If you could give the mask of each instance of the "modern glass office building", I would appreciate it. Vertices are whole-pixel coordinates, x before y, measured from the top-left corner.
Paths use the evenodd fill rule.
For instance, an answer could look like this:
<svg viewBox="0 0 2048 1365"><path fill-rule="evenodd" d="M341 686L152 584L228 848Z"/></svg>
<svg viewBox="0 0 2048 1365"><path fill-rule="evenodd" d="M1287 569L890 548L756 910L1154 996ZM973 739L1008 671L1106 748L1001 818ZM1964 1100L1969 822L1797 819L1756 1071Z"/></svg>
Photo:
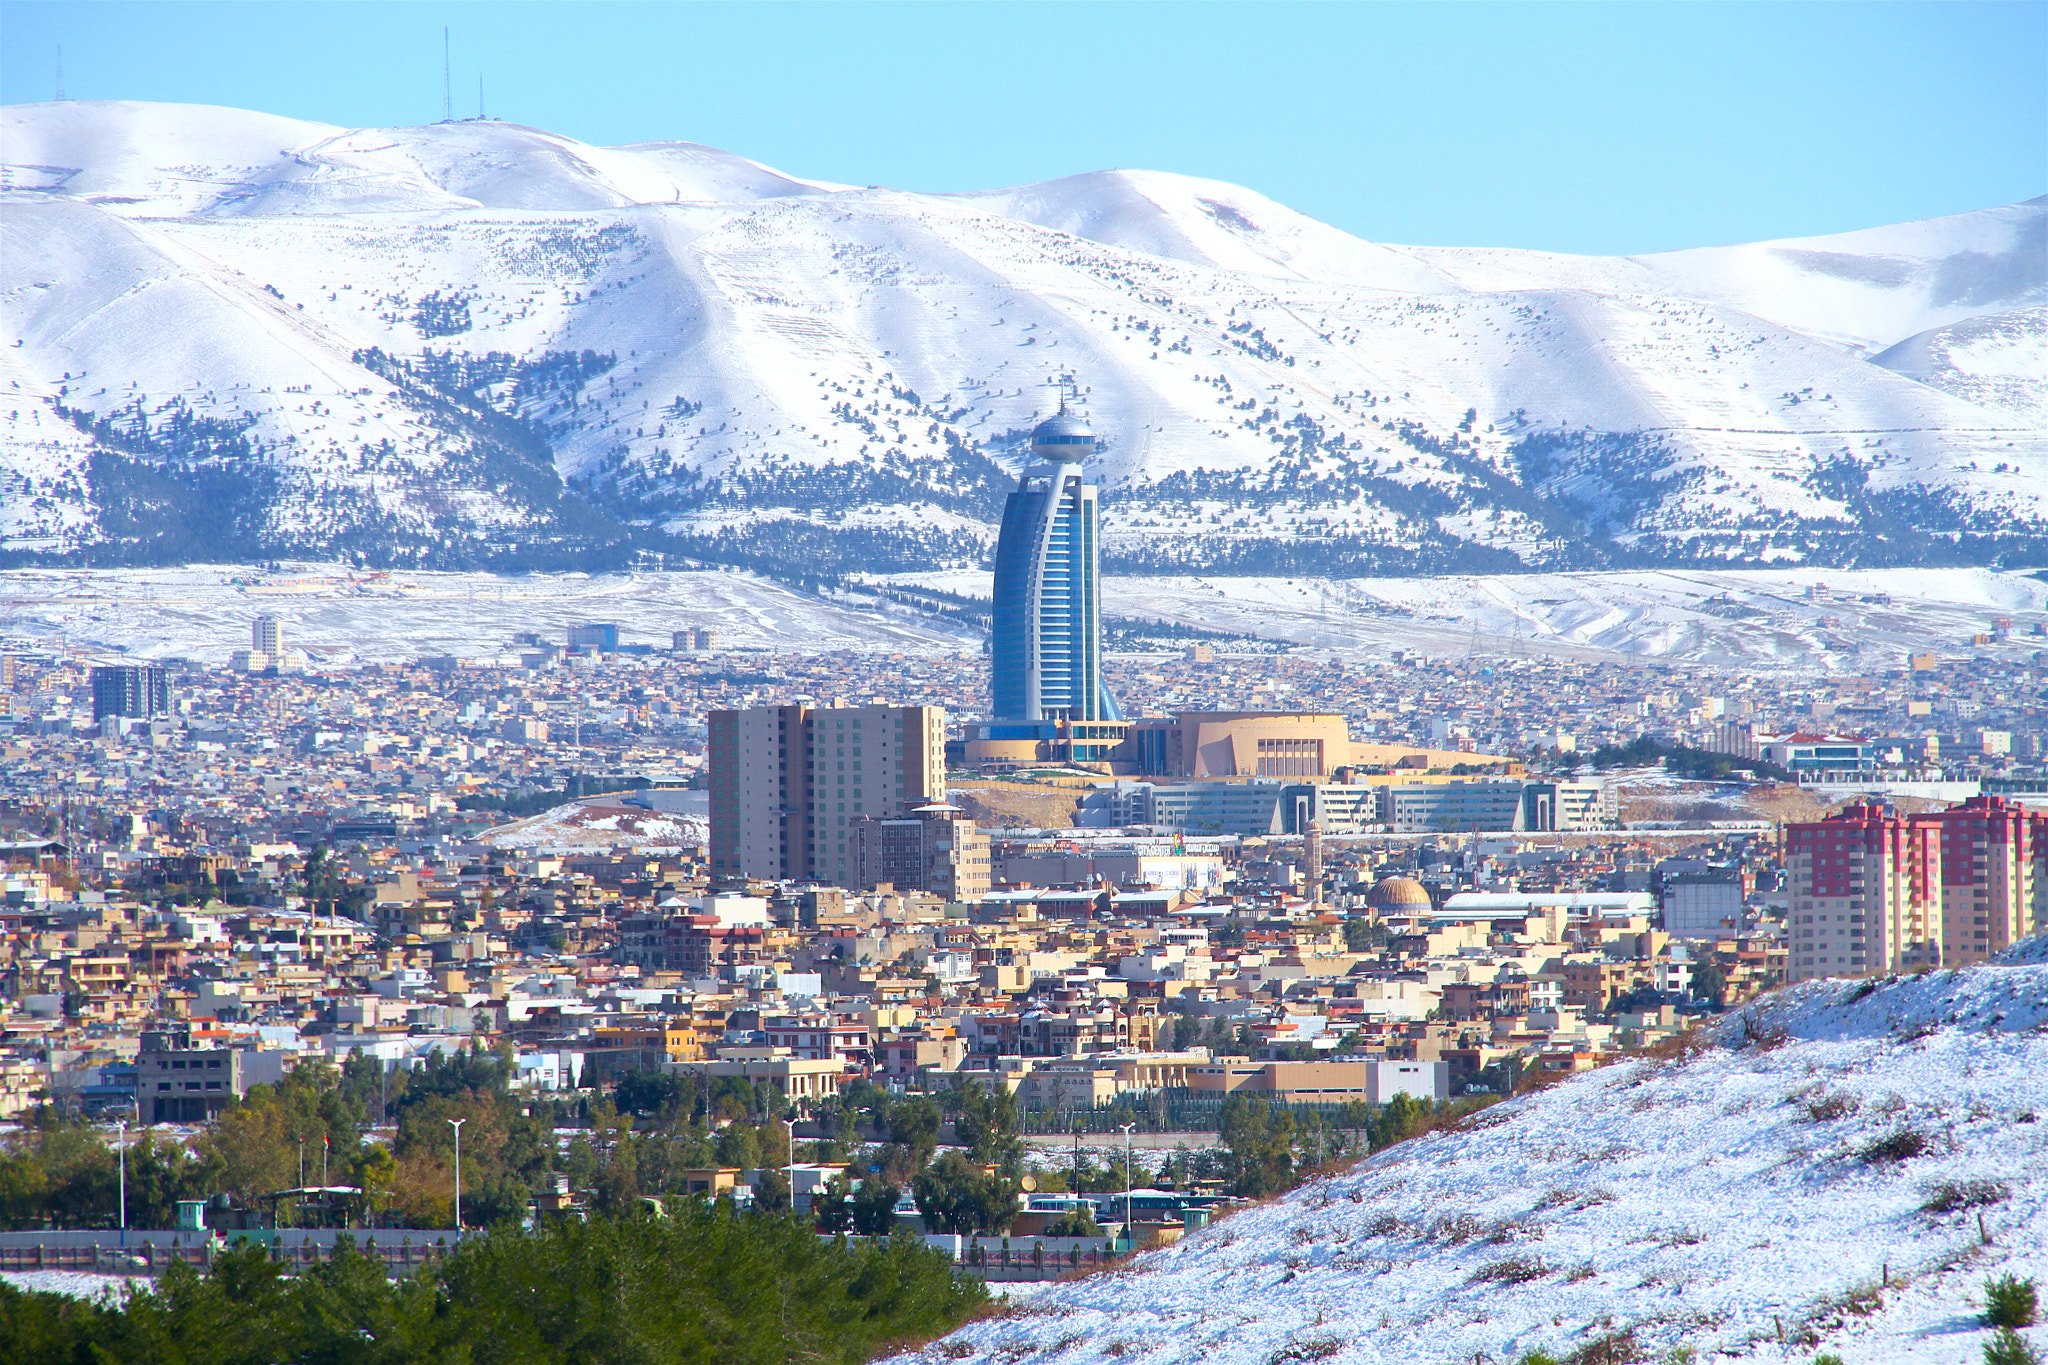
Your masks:
<svg viewBox="0 0 2048 1365"><path fill-rule="evenodd" d="M992 625L992 714L996 722L1121 721L1121 714L1102 682L1097 489L1086 481L1083 466L1096 447L1089 424L1063 407L1059 414L1040 424L1032 433L1033 462L1006 503L995 560Z"/></svg>

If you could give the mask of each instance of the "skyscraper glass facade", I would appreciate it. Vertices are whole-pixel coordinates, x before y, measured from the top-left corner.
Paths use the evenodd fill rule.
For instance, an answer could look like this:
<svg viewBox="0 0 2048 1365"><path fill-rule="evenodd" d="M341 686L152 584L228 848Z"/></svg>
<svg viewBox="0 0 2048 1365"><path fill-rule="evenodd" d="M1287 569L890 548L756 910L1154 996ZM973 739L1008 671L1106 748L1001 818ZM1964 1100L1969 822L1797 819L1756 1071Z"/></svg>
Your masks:
<svg viewBox="0 0 2048 1365"><path fill-rule="evenodd" d="M1085 421L1063 411L1033 431L1033 461L1006 503L995 559L992 624L992 716L1004 721L1115 721L1122 717L1102 683L1097 489L1086 482L1083 463L1094 450L1094 438Z"/></svg>

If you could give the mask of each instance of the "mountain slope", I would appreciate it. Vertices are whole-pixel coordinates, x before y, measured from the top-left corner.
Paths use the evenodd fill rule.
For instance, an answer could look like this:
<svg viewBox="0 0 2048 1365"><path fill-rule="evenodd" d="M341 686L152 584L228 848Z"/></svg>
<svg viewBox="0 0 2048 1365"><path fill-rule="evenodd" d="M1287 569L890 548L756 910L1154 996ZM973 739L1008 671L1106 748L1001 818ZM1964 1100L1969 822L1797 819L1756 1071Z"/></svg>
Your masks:
<svg viewBox="0 0 2048 1365"><path fill-rule="evenodd" d="M2048 306L1972 318L1911 336L1871 358L1878 365L1991 410L2008 411L2042 429L2048 429Z"/></svg>
<svg viewBox="0 0 2048 1365"><path fill-rule="evenodd" d="M1481 1112L1460 1131L1416 1139L1111 1272L1053 1288L922 1353L920 1360L1203 1363L1511 1361L1538 1348L1562 1357L1602 1337L1630 1334L1647 1360L1676 1347L1761 1361L1807 1361L1820 1349L1850 1361L1907 1365L1975 1359L1980 1337L1970 1297L1991 1273L2048 1276L2048 965L1995 966L1878 983L1816 982L1771 997L1731 1021L1719 1044L1686 1061L1619 1063ZM1922 1156L1874 1156L1908 1149L1907 1132L1926 1141Z"/></svg>
<svg viewBox="0 0 2048 1365"><path fill-rule="evenodd" d="M805 180L686 142L606 149L500 122L359 131L198 106L80 103L14 107L0 121L10 276L0 283L0 329L19 378L0 435L14 480L0 484L1 555L102 560L181 552L123 510L142 483L160 508L229 504L241 554L343 552L407 562L521 564L531 538L556 558L620 556L633 544L781 571L901 570L982 560L1026 431L1070 374L1105 440L1106 547L1117 570L1352 574L1607 564L1996 562L2048 549L2048 443L2029 410L1972 367L2007 362L1953 345L1940 375L1860 359L1913 335L2041 304L2027 243L2048 228L2048 201L1836 238L1617 260L1368 244L1237 187L1154 172L1105 172L981 195L926 196ZM209 441L164 444L153 432L204 420ZM88 439L50 441L65 422Z"/></svg>

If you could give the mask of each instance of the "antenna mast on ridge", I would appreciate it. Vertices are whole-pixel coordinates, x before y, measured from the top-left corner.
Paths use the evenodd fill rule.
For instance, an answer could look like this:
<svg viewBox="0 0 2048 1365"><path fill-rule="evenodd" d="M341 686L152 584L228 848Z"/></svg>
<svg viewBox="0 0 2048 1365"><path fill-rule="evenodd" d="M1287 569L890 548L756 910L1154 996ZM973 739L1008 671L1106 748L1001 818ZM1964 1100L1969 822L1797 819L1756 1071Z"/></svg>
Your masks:
<svg viewBox="0 0 2048 1365"><path fill-rule="evenodd" d="M1068 412L1070 404L1075 408L1079 407L1081 399L1081 389L1071 372L1062 375L1042 386L1055 388L1059 397L1059 411Z"/></svg>
<svg viewBox="0 0 2048 1365"><path fill-rule="evenodd" d="M484 121L485 117L484 94L484 80L480 71L478 77L478 121Z"/></svg>
<svg viewBox="0 0 2048 1365"><path fill-rule="evenodd" d="M450 29L444 25L444 107L443 122L452 122L452 69L450 59Z"/></svg>
<svg viewBox="0 0 2048 1365"><path fill-rule="evenodd" d="M54 97L56 102L64 102L63 81L62 52L61 43L56 48L55 93Z"/></svg>

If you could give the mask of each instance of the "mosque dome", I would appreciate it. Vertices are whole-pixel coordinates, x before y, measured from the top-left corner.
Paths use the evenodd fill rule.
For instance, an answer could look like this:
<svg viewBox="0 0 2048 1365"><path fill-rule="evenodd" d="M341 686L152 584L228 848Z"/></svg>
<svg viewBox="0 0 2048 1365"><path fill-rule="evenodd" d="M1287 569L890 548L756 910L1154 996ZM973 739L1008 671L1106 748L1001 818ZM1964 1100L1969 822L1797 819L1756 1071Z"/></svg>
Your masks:
<svg viewBox="0 0 2048 1365"><path fill-rule="evenodd" d="M1406 913L1431 910L1432 903L1428 893L1421 883L1411 878L1399 876L1389 876L1377 882L1368 893L1366 899L1368 907L1379 913Z"/></svg>

